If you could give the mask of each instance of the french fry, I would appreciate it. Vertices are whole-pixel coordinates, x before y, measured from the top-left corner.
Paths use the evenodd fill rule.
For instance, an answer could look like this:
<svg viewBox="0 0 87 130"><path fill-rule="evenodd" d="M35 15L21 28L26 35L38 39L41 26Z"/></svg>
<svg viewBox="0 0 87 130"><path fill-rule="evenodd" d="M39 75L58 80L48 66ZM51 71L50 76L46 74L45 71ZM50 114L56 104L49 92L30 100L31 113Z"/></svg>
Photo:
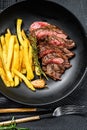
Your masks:
<svg viewBox="0 0 87 130"><path fill-rule="evenodd" d="M10 82L9 82L6 74L3 68L2 61L0 57L0 74L1 78L6 86L9 87L10 87Z"/></svg>
<svg viewBox="0 0 87 130"><path fill-rule="evenodd" d="M23 29L22 28L21 34L24 40L27 40L25 39L29 40L28 39L26 35Z"/></svg>
<svg viewBox="0 0 87 130"><path fill-rule="evenodd" d="M6 66L4 66L7 76L10 82L11 82L11 85L13 88L14 84L13 78L12 75L11 71L10 73L12 60L14 47L15 40L15 36L13 35L12 34L9 40L9 41L8 45L9 43L8 48L7 61L7 62Z"/></svg>
<svg viewBox="0 0 87 130"><path fill-rule="evenodd" d="M28 44L26 40L24 40L24 56L26 57L24 57L26 69L27 71L27 77L30 81L31 80L34 78L33 69L32 71L32 66L30 64L28 52Z"/></svg>
<svg viewBox="0 0 87 130"><path fill-rule="evenodd" d="M0 69L0 74L1 78L6 86L9 87L10 87L10 83L7 78L5 71L1 68Z"/></svg>
<svg viewBox="0 0 87 130"><path fill-rule="evenodd" d="M10 87L14 87L14 83L13 78L11 72L4 67L5 69L6 74L8 79L10 83Z"/></svg>
<svg viewBox="0 0 87 130"><path fill-rule="evenodd" d="M0 57L2 60L3 54L1 53L3 53L1 45L1 42L0 44Z"/></svg>
<svg viewBox="0 0 87 130"><path fill-rule="evenodd" d="M22 32L21 33L24 40L26 40L29 46L29 61L31 68L33 65L33 59L32 61L33 57L33 53L32 46L31 47L30 42L25 33L23 29L22 28ZM33 69L33 68L32 67L32 69Z"/></svg>
<svg viewBox="0 0 87 130"><path fill-rule="evenodd" d="M21 50L20 57L22 59L21 62L21 71L24 69L26 69L24 57L25 57L24 54L24 47L20 47L22 48L19 50Z"/></svg>
<svg viewBox="0 0 87 130"><path fill-rule="evenodd" d="M1 37L2 50L2 54L1 59L2 59L3 69L1 69L2 74L3 73L3 78L4 76L7 77L7 79L10 83L11 86L14 86L14 82L12 78L11 72L7 69L6 65L7 61L6 63L7 59L7 55L4 53L6 53L6 49L5 51L6 47L5 44L6 46L4 36ZM1 46L0 49L1 51ZM5 79L4 77L3 80ZM6 72L6 76L5 75ZM7 86L9 86L8 84ZM6 56L6 57L5 58L5 56ZM4 68L4 71L3 70ZM5 74L4 72L5 71ZM5 84L5 81L4 82Z"/></svg>
<svg viewBox="0 0 87 130"><path fill-rule="evenodd" d="M23 47L24 42L21 34L21 31L22 19L17 19L17 35L20 43Z"/></svg>
<svg viewBox="0 0 87 130"><path fill-rule="evenodd" d="M6 74L4 69L2 59L3 59L2 52L1 43L0 46L0 75L5 85L8 87L10 86L10 82L9 82Z"/></svg>
<svg viewBox="0 0 87 130"><path fill-rule="evenodd" d="M19 58L20 56L19 61L19 70L21 73L22 65L23 57L23 53L22 48L24 47L20 46L19 47Z"/></svg>
<svg viewBox="0 0 87 130"><path fill-rule="evenodd" d="M12 71L14 78L14 86L18 86L19 82L19 78L16 74L15 76L13 70L14 68L18 70L19 70L19 44L16 36L15 39L16 42L14 46L14 53L12 65Z"/></svg>
<svg viewBox="0 0 87 130"><path fill-rule="evenodd" d="M8 29L7 27L7 32L10 36L11 34L9 27Z"/></svg>
<svg viewBox="0 0 87 130"><path fill-rule="evenodd" d="M7 70L10 70L11 62L13 54L14 46L15 39L14 35L11 35L9 42L8 50L7 59L7 65L6 66Z"/></svg>
<svg viewBox="0 0 87 130"><path fill-rule="evenodd" d="M21 73L15 69L14 68L14 73L18 76L24 81L28 88L29 88L33 91L35 91L35 89L30 81Z"/></svg>
<svg viewBox="0 0 87 130"><path fill-rule="evenodd" d="M6 32L5 36L6 48L7 54L8 52L9 40L11 36L11 34L7 33Z"/></svg>
<svg viewBox="0 0 87 130"><path fill-rule="evenodd" d="M2 34L1 38L1 42L2 48L3 52L2 50L3 60L4 64L6 64L7 60L7 49L5 39L5 38Z"/></svg>

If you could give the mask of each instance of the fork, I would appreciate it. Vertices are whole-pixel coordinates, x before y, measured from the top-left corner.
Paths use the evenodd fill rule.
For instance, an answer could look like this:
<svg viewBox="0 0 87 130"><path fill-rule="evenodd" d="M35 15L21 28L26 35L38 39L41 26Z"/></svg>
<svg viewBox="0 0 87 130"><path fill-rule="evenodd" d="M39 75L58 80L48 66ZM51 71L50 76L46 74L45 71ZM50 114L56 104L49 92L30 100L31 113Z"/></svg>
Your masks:
<svg viewBox="0 0 87 130"><path fill-rule="evenodd" d="M74 114L74 115L78 114L76 115L85 115L87 112L87 106L81 105L64 105L66 106L61 106L56 108L53 113L53 116L57 116L70 115Z"/></svg>

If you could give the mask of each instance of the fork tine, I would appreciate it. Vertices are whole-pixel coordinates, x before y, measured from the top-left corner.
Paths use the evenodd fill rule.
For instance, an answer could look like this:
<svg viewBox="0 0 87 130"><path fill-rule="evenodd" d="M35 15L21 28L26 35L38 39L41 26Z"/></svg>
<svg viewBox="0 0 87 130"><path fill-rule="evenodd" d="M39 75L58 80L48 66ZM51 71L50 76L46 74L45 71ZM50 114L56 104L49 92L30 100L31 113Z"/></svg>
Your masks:
<svg viewBox="0 0 87 130"><path fill-rule="evenodd" d="M87 107L83 106L71 105L67 105L65 106L59 107L54 110L53 115L54 116L59 116L71 114L75 114L84 115L87 111Z"/></svg>

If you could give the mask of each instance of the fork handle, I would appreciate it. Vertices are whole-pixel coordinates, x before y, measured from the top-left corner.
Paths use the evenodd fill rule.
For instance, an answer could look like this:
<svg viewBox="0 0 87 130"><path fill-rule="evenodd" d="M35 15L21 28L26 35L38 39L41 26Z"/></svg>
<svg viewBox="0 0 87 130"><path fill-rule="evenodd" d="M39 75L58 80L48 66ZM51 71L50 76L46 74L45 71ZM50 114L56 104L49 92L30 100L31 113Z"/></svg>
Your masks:
<svg viewBox="0 0 87 130"><path fill-rule="evenodd" d="M40 108L0 108L0 113L17 113L30 112L41 112L39 111L43 112L47 112L52 111L52 109Z"/></svg>

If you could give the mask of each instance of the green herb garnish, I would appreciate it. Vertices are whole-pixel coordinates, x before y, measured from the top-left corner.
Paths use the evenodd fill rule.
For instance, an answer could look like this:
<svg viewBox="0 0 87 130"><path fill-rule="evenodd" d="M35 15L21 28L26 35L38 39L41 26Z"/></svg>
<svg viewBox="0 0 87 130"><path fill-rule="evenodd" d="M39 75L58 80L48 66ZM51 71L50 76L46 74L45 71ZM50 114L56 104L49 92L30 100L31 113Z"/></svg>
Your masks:
<svg viewBox="0 0 87 130"><path fill-rule="evenodd" d="M12 123L9 125L2 124L4 125L2 126L0 126L0 130L31 130L28 128L21 128L17 127L17 124L15 123L14 116L12 119Z"/></svg>
<svg viewBox="0 0 87 130"><path fill-rule="evenodd" d="M5 126L0 126L0 130L31 130L28 128L21 128L17 127L16 123L12 123L12 124Z"/></svg>
<svg viewBox="0 0 87 130"><path fill-rule="evenodd" d="M48 80L47 76L46 75L43 71L41 67L40 63L38 59L38 52L37 43L37 39L36 38L31 36L32 35L29 35L29 39L32 47L33 49L33 56L34 60L35 70L36 75L41 76L42 75Z"/></svg>

